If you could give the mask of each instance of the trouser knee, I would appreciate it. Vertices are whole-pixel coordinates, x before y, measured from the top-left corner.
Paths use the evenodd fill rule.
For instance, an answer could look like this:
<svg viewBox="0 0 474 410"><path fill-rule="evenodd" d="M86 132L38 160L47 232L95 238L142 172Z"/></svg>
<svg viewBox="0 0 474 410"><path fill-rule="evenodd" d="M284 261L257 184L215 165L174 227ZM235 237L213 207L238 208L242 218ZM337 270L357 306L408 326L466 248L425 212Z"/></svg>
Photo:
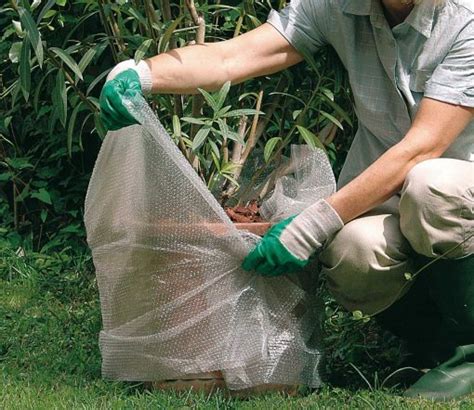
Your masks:
<svg viewBox="0 0 474 410"><path fill-rule="evenodd" d="M348 223L335 237L320 256L327 282L327 287L337 301L350 311L360 310L365 314L375 314L384 309L404 294L410 286L403 273L412 270L411 262L407 255L410 251L409 245L399 230L398 216L392 215L374 215L356 219Z"/></svg>
<svg viewBox="0 0 474 410"><path fill-rule="evenodd" d="M472 235L474 231L474 163L451 159L434 159L422 162L415 166L408 174L401 192L400 207L400 227L403 234L417 253L430 257L436 257L444 254L449 251L445 256L449 258L459 258L474 252L474 239Z"/></svg>

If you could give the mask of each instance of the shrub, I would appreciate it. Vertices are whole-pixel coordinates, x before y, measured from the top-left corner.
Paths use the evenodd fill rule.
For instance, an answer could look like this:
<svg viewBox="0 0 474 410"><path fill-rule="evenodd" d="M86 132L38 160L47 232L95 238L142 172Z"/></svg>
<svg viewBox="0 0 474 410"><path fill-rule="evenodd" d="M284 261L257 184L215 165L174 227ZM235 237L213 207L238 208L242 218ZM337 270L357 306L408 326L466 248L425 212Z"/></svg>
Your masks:
<svg viewBox="0 0 474 410"><path fill-rule="evenodd" d="M84 240L82 221L83 200L88 181L104 132L98 116L98 97L106 75L115 63L130 58L140 59L197 41L202 41L193 7L205 20L206 41L211 42L229 38L254 28L264 21L270 6L280 8L283 2L243 1L200 2L184 1L178 5L162 0L159 8L151 1L34 1L30 2L13 0L1 8L0 23L2 40L0 44L1 65L0 148L0 210L4 223L1 233L15 243L23 242L34 249L45 250ZM309 64L303 64L270 77L255 79L228 89L221 90L227 113L213 110L213 95L195 96L157 95L150 100L151 105L182 151L215 194L224 202L239 197L239 165L251 154L263 159L263 167L276 165L287 152L289 144L298 143L325 146L337 172L343 161L350 133L341 129L352 126L353 112L345 76L334 54L324 50Z"/></svg>

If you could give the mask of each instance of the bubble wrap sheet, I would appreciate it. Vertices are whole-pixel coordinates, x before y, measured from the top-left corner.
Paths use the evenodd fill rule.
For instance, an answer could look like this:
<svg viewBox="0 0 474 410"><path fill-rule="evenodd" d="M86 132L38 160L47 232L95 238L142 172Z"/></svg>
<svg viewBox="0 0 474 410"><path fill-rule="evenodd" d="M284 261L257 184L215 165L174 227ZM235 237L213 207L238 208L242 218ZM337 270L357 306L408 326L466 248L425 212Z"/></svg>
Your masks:
<svg viewBox="0 0 474 410"><path fill-rule="evenodd" d="M320 149L313 149L307 145L293 145L291 148L291 159L287 172L291 175L285 175L277 179L272 195L263 203L260 209L260 213L264 219L273 222L277 222L302 211L307 207L318 200L326 198L336 191L336 184L335 177L328 159L326 153Z"/></svg>
<svg viewBox="0 0 474 410"><path fill-rule="evenodd" d="M263 278L239 268L242 260L255 243L256 237L237 231L222 209L173 142L144 100L129 105L140 124L107 134L99 154L86 197L85 216L88 243L92 251L100 293L103 327L100 336L103 376L114 380L151 381L177 378L190 374L221 370L230 389L240 389L268 383L320 385L318 367L322 355L318 347L318 305L315 294L314 268L300 274L273 278Z"/></svg>

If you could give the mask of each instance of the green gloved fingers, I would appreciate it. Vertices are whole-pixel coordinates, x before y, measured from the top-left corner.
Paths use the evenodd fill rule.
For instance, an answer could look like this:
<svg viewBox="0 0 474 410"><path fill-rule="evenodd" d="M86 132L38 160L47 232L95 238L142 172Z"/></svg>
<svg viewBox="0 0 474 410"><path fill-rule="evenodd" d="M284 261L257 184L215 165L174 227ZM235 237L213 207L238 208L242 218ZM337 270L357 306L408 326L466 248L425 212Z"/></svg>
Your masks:
<svg viewBox="0 0 474 410"><path fill-rule="evenodd" d="M264 276L278 276L283 274L297 271L304 267L309 262L297 258L281 243L280 238L281 234L287 226L296 217L293 216L278 223L273 226L251 252L247 255L242 264L242 268L248 271L254 270L258 273Z"/></svg>
<svg viewBox="0 0 474 410"><path fill-rule="evenodd" d="M100 113L103 123L107 130L116 130L130 125L137 124L136 120L130 113L124 103L124 97L133 98L139 95L143 95L138 73L133 69L128 69L118 74L113 80L107 81L102 90L100 97Z"/></svg>
<svg viewBox="0 0 474 410"><path fill-rule="evenodd" d="M321 248L342 228L344 224L335 209L325 200L321 199L305 209L299 214L286 219L274 225L257 245L247 256L243 262L242 267L246 270L256 270L259 274L267 276L275 276L300 270L308 264L312 255Z"/></svg>

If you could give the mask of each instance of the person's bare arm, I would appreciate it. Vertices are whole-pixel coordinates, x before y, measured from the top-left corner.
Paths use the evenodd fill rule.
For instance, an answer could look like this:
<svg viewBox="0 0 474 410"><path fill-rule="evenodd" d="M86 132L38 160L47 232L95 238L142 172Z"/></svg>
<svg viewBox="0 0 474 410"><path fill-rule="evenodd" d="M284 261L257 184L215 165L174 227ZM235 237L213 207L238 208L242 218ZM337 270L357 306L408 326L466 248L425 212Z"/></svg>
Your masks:
<svg viewBox="0 0 474 410"><path fill-rule="evenodd" d="M427 98L424 98L412 126L404 139L386 152L360 175L329 198L328 201L337 212L345 223L359 216L385 201L400 190L410 169L418 163L428 159L440 157L449 146L473 119L474 115L474 109L450 104Z"/></svg>
<svg viewBox="0 0 474 410"><path fill-rule="evenodd" d="M235 38L220 42L188 46L161 54L147 60L152 72L152 93L161 93L193 94L197 92L197 87L212 91L220 88L225 82L230 81L235 84L250 78L271 74L289 67L301 61L302 57L274 27L266 23L256 29Z"/></svg>

